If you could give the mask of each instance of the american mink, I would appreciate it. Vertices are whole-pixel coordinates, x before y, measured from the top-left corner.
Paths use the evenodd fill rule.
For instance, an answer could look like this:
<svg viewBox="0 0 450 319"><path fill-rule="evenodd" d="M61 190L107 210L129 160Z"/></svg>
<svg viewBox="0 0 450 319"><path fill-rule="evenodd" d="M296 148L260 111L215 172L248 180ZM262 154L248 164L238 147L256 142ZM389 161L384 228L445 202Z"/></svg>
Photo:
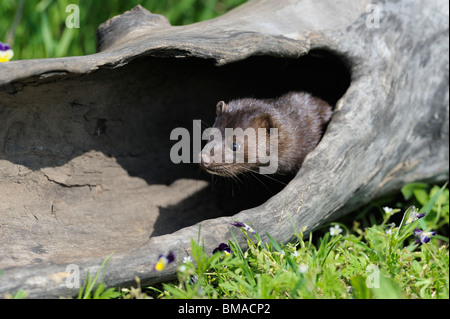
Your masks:
<svg viewBox="0 0 450 319"><path fill-rule="evenodd" d="M324 101L307 93L301 92L290 92L278 98L270 99L258 99L248 98L233 100L227 104L221 100L216 107L216 119L212 130L210 134L209 142L205 146L200 154L200 166L209 173L222 176L234 177L242 173L250 172L267 174L274 173L281 175L293 174L297 172L307 154L314 149L321 138L324 129L333 113L330 105ZM257 135L245 134L243 139L229 134L230 129L240 128L249 132L246 128L253 128ZM269 164L275 163L275 169L264 173L261 169ZM270 139L276 135L275 143ZM261 161L262 155L266 155L265 160ZM277 149L273 149L273 145L277 145ZM257 146L252 148L252 144Z"/></svg>

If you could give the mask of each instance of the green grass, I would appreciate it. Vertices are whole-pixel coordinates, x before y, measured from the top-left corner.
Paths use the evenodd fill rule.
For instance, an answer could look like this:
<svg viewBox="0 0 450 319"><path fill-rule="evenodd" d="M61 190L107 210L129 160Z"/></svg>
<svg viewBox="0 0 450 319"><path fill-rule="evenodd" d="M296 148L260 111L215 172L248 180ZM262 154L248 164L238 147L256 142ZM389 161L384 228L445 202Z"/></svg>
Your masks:
<svg viewBox="0 0 450 319"><path fill-rule="evenodd" d="M106 267L109 261L113 254L112 254L106 258L102 264L94 277L88 273L87 275L87 279L84 285L80 289L78 294L77 299L111 299L120 297L121 293L114 288L110 288L105 290L105 285L103 281L104 280L100 280L98 285L97 282L101 274L103 273L103 275L107 272Z"/></svg>
<svg viewBox="0 0 450 319"><path fill-rule="evenodd" d="M413 199L415 204L422 204L421 212L427 213L425 217L407 225L401 216L412 211L403 207L387 214L380 206L377 213L380 217L379 222L366 228L361 227L362 222L355 221L351 224L337 224L343 233L333 236L327 230L318 240L314 240L314 232L304 238L303 231L296 233L294 242L283 245L277 243L270 238L269 243L263 245L258 234L253 235L241 229L247 237L248 249L244 251L232 241L228 243L232 251L229 255L218 253L211 255L206 253L198 242L192 241L192 262L183 263L178 269L178 281L151 288L149 295L158 298L311 298L449 298L449 273L448 232L449 188L429 187L423 184L406 185L403 192L408 200ZM419 246L414 244L413 228L438 231L437 235L432 238L430 242ZM394 227L391 222L395 219L400 220ZM412 204L404 202L403 206Z"/></svg>
<svg viewBox="0 0 450 319"><path fill-rule="evenodd" d="M407 185L402 190L404 198L401 202L389 199L392 210L386 210L386 199L371 203L358 214L354 214L340 222L332 223L321 230L304 235L305 229L294 233L294 241L285 245L277 243L269 236L269 243L263 244L258 233L253 234L241 228L247 239L248 249L244 250L235 244L236 240L228 241L231 254L206 252L198 239L192 241L191 261L184 262L178 259L178 281L142 288L138 278L136 287L108 292L110 296L125 298L148 298L175 299L179 298L238 299L248 298L279 299L291 299L295 298L310 299L326 298L341 299L389 299L449 299L449 259L448 240L449 188L416 183ZM413 233L414 228L438 232L428 243L417 245ZM406 220L413 210L411 204L421 208L419 213L426 213L425 217L408 224ZM94 292L91 297L102 298L102 293ZM330 231L335 228L342 230L339 234ZM375 222L365 227L368 222Z"/></svg>
<svg viewBox="0 0 450 319"><path fill-rule="evenodd" d="M16 0L1 0L0 13L0 41L10 44L14 52L14 60L84 55L96 53L96 33L97 27L108 19L129 10L139 4L154 13L162 14L168 18L172 25L182 25L213 18L220 15L246 1L247 0L168 0L164 1L156 0L108 0L106 6L103 0L46 0L34 1ZM79 6L80 14L80 28L67 28L65 22L71 12L65 12L68 4L75 4Z"/></svg>

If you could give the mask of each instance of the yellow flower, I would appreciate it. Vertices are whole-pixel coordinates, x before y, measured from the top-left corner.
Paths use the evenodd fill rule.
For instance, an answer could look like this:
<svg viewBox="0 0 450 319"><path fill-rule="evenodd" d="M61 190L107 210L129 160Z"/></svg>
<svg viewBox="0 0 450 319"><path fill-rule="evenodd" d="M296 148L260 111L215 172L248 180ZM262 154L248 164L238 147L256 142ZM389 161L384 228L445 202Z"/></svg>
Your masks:
<svg viewBox="0 0 450 319"><path fill-rule="evenodd" d="M159 256L158 260L154 266L154 270L157 271L162 271L167 265L175 260L175 256L171 251L167 256L161 255Z"/></svg>

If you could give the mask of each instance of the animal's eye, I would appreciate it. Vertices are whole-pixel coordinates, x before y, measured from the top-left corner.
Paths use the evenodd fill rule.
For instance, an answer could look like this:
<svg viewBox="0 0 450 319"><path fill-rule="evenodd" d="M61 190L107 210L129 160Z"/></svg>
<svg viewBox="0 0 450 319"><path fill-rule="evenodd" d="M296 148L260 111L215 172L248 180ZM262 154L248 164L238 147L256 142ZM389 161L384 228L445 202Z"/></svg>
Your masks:
<svg viewBox="0 0 450 319"><path fill-rule="evenodd" d="M238 151L240 147L240 145L234 142L230 145L230 149L234 152Z"/></svg>

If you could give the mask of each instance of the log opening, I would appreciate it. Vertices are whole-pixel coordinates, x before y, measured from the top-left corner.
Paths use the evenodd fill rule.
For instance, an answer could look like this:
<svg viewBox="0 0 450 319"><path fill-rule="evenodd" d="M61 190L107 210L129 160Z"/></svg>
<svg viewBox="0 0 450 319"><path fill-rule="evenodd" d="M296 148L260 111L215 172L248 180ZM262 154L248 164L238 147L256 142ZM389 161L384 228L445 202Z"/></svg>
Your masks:
<svg viewBox="0 0 450 319"><path fill-rule="evenodd" d="M193 136L192 119L202 119L203 130L214 122L215 114L215 105L218 100L228 100L245 97L274 98L290 91L306 91L322 98L334 106L345 93L351 82L351 74L343 59L334 53L324 50L315 50L306 55L297 59L285 59L266 56L255 56L239 62L216 68L207 61L198 60L178 61L182 73L194 77L193 81L197 84L196 97L189 99L190 114L183 114L174 117L169 128L182 127L188 128ZM231 216L245 209L258 206L282 190L294 176L272 178L267 176L247 176L237 180L230 180L212 176L200 171L197 164L171 164L170 170L181 172L176 178L197 179L209 182L208 186L176 205L160 208L160 213L151 236L163 235L208 219L223 216ZM176 94L179 99L186 95L180 83L181 96ZM170 152L167 148L166 155Z"/></svg>
<svg viewBox="0 0 450 319"><path fill-rule="evenodd" d="M175 59L152 56L140 57L119 68L104 67L92 73L81 75L63 74L36 82L31 78L15 84L14 93L9 85L0 91L3 103L0 107L0 128L3 144L0 148L0 165L17 164L18 175L14 169L2 182L3 191L17 204L8 208L8 212L20 211L22 203L33 208L33 213L22 223L28 223L36 231L30 232L24 227L21 234L11 235L11 239L21 236L46 249L37 255L28 247L18 250L6 239L0 248L11 259L3 260L1 267L38 262L70 262L73 258L95 256L107 250L124 251L145 242L150 237L169 234L207 219L233 215L245 209L258 206L280 191L286 185L267 178L230 184L216 179L200 171L198 164L174 164L170 159L170 151L176 141L170 140L170 132L177 127L184 127L192 133L194 119L204 122L203 130L214 122L216 101L249 96L258 97L275 97L292 90L306 90L334 104L345 92L350 83L350 74L341 59L326 51L316 51L297 59L285 59L266 56L254 56L242 61L218 67L213 60L190 58ZM68 231L81 234L68 241L64 240ZM48 245L48 233L57 239ZM80 250L87 242L90 249Z"/></svg>

